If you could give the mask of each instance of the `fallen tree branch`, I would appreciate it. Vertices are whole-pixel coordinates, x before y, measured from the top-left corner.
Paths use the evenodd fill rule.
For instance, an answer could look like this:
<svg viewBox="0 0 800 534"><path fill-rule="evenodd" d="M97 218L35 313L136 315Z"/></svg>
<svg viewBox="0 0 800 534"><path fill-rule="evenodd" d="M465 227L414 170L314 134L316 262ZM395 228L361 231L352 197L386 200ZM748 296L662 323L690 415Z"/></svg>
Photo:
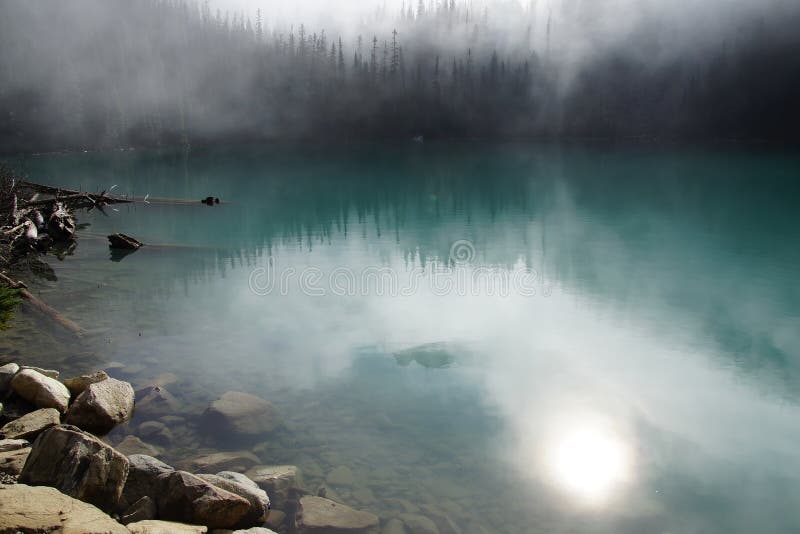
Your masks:
<svg viewBox="0 0 800 534"><path fill-rule="evenodd" d="M20 290L19 295L36 311L52 320L66 330L77 336L85 335L85 330L76 323L65 317L53 308L28 291L27 286L22 282L13 280L4 274L0 272L0 281L5 282L10 288Z"/></svg>

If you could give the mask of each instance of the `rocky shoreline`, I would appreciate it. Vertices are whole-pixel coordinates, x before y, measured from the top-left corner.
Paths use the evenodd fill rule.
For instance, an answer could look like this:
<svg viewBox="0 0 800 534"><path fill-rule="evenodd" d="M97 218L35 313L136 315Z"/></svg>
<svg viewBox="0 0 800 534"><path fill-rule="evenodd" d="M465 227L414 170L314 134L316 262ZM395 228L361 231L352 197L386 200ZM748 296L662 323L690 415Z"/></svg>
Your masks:
<svg viewBox="0 0 800 534"><path fill-rule="evenodd" d="M409 517L410 525L397 518L383 519L328 498L325 486L312 492L305 489L299 468L292 465L268 465L250 451L219 452L188 458L176 468L156 459L159 448L151 443L170 443L169 413L174 406L169 392L156 385L135 392L130 383L113 378L104 370L60 381L60 372L11 363L0 366L0 515L0 532L119 532L123 533L198 532L236 532L293 534L330 533L356 534L420 532L458 532L456 527L443 531L432 521L423 517ZM210 404L203 416L203 424L211 431L246 437L264 436L279 424L279 417L270 402L246 393L229 391ZM136 435L129 434L114 447L107 436L116 426L127 424L139 408L146 412L158 414L162 417L140 423ZM333 479L349 476L346 466L328 476Z"/></svg>

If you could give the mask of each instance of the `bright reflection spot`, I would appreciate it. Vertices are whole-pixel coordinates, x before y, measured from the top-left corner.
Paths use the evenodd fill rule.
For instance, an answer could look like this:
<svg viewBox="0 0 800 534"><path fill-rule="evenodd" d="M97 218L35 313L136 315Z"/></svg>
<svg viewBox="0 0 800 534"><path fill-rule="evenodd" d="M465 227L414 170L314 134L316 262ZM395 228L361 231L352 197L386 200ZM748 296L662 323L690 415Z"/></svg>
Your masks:
<svg viewBox="0 0 800 534"><path fill-rule="evenodd" d="M598 505L607 501L632 475L632 453L626 442L607 425L588 421L583 423L578 422L556 433L551 442L546 453L546 466L554 482L563 489L588 504Z"/></svg>

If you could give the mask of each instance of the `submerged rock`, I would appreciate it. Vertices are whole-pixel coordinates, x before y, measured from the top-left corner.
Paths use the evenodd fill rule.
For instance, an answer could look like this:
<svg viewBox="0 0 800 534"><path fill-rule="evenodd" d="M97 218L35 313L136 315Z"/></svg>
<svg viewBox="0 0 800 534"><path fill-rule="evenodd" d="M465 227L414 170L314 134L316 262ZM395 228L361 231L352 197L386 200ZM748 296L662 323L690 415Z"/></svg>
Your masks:
<svg viewBox="0 0 800 534"><path fill-rule="evenodd" d="M330 471L326 478L327 483L333 486L351 486L355 484L353 472L347 466L340 466Z"/></svg>
<svg viewBox="0 0 800 534"><path fill-rule="evenodd" d="M220 471L227 471L244 472L248 469L260 463L260 459L252 453L248 451L238 451L236 452L222 452L193 458L188 462L189 470L196 472L214 473Z"/></svg>
<svg viewBox="0 0 800 534"><path fill-rule="evenodd" d="M385 524L381 531L381 534L406 534L406 530L403 522L396 518L392 518Z"/></svg>
<svg viewBox="0 0 800 534"><path fill-rule="evenodd" d="M320 534L335 532L339 534L363 534L378 533L379 518L370 512L359 511L344 505L320 497L306 496L300 499L297 515L297 534Z"/></svg>
<svg viewBox="0 0 800 534"><path fill-rule="evenodd" d="M159 448L144 442L136 436L128 435L116 447L117 451L127 456L140 454L141 455L148 455L152 457L159 456L162 452Z"/></svg>
<svg viewBox="0 0 800 534"><path fill-rule="evenodd" d="M150 386L136 391L136 411L138 415L143 415L149 417L165 415L172 415L178 410L179 404L177 400L166 388L159 386Z"/></svg>
<svg viewBox="0 0 800 534"><path fill-rule="evenodd" d="M280 419L276 408L268 401L247 393L229 391L213 402L205 413L206 422L212 430L243 436L256 436L271 432L278 426Z"/></svg>
<svg viewBox="0 0 800 534"><path fill-rule="evenodd" d="M29 413L17 419L6 424L0 429L0 433L7 439L23 439L31 441L42 432L49 428L60 424L60 415L57 409L51 408L44 408Z"/></svg>
<svg viewBox="0 0 800 534"><path fill-rule="evenodd" d="M260 489L258 485L247 477L239 473L223 471L215 475L197 475L201 478L217 487L235 494L247 500L250 504L250 512L246 515L238 526L244 528L250 527L256 525L262 525L266 522L270 512L270 500L267 494L264 490Z"/></svg>
<svg viewBox="0 0 800 534"><path fill-rule="evenodd" d="M128 459L108 445L91 435L71 426L57 426L47 430L37 438L19 479L20 483L55 487L70 496L92 504L105 511L112 511L118 502L128 475L129 465Z"/></svg>
<svg viewBox="0 0 800 534"><path fill-rule="evenodd" d="M430 519L424 516L415 514L401 514L399 518L402 520L407 530L410 532L422 534L441 534L435 523Z"/></svg>
<svg viewBox="0 0 800 534"><path fill-rule="evenodd" d="M129 420L132 416L134 405L134 391L129 383L110 378L88 385L84 392L80 394L69 409L66 418L67 423L101 436L108 434L114 427Z"/></svg>
<svg viewBox="0 0 800 534"><path fill-rule="evenodd" d="M248 478L252 480L262 489L266 491L272 502L273 507L282 508L289 496L290 491L295 488L300 488L302 484L301 474L298 468L292 465L279 465L277 466L257 466L248 470L245 474Z"/></svg>
<svg viewBox="0 0 800 534"><path fill-rule="evenodd" d="M32 487L20 484L6 486L0 485L0 532L57 532L65 534L103 533L110 534L127 534L129 531L93 505L85 503L70 497L53 488L47 487Z"/></svg>
<svg viewBox="0 0 800 534"><path fill-rule="evenodd" d="M455 523L447 512L429 504L424 504L420 506L425 513L436 525L440 533L441 534L462 534L461 528Z"/></svg>
<svg viewBox="0 0 800 534"><path fill-rule="evenodd" d="M13 378L11 382L11 388L18 395L39 408L53 408L62 413L66 412L70 398L70 393L65 385L58 381L32 369L21 369Z"/></svg>
<svg viewBox="0 0 800 534"><path fill-rule="evenodd" d="M30 446L18 449L0 453L0 473L12 476L17 476L21 473L31 451Z"/></svg>
<svg viewBox="0 0 800 534"><path fill-rule="evenodd" d="M154 443L167 446L171 444L174 439L172 432L164 423L157 421L147 421L138 426L137 433L143 438Z"/></svg>
<svg viewBox="0 0 800 534"><path fill-rule="evenodd" d="M127 525L128 531L132 534L204 534L208 532L208 528L204 526L192 525L168 521L154 520L146 520L133 523Z"/></svg>
<svg viewBox="0 0 800 534"><path fill-rule="evenodd" d="M286 513L280 510L271 510L268 517L266 522L266 526L272 529L276 530L280 528L283 524L286 519Z"/></svg>
<svg viewBox="0 0 800 534"><path fill-rule="evenodd" d="M157 497L157 501L160 517L166 520L205 525L211 528L236 528L250 511L250 503L245 499L237 495L212 485L200 478L184 471L176 471L160 476L161 488Z"/></svg>
<svg viewBox="0 0 800 534"><path fill-rule="evenodd" d="M92 384L109 379L109 375L104 371L100 370L86 375L65 379L63 382L70 391L73 396L77 396L84 392L87 387Z"/></svg>

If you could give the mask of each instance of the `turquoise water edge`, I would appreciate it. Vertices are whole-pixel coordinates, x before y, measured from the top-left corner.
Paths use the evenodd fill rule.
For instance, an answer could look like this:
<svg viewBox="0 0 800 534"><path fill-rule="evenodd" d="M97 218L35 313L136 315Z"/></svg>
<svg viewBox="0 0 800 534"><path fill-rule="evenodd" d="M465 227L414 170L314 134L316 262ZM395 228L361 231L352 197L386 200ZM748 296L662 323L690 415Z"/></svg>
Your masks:
<svg viewBox="0 0 800 534"><path fill-rule="evenodd" d="M9 161L35 182L129 195L197 199L195 206L135 203L82 215L78 250L61 260L51 256L30 285L39 296L90 332L75 340L21 311L12 330L0 334L0 362L17 359L71 375L109 366L138 389L162 380L180 403L172 427L175 439L162 458L174 462L209 451L249 449L266 464L298 464L309 492L325 484L331 497L386 518L403 512L445 514L465 532L800 532L800 409L800 290L797 283L800 235L800 156L775 150L442 143L247 147L183 151L137 151L33 156ZM250 392L276 404L283 425L257 442L244 445L203 431L197 420L210 401L229 390ZM113 262L104 236L119 231L148 244L133 254ZM111 435L112 443L134 432L141 415ZM331 484L329 472L344 465L353 479ZM212 208L198 202L211 194L224 202Z"/></svg>

